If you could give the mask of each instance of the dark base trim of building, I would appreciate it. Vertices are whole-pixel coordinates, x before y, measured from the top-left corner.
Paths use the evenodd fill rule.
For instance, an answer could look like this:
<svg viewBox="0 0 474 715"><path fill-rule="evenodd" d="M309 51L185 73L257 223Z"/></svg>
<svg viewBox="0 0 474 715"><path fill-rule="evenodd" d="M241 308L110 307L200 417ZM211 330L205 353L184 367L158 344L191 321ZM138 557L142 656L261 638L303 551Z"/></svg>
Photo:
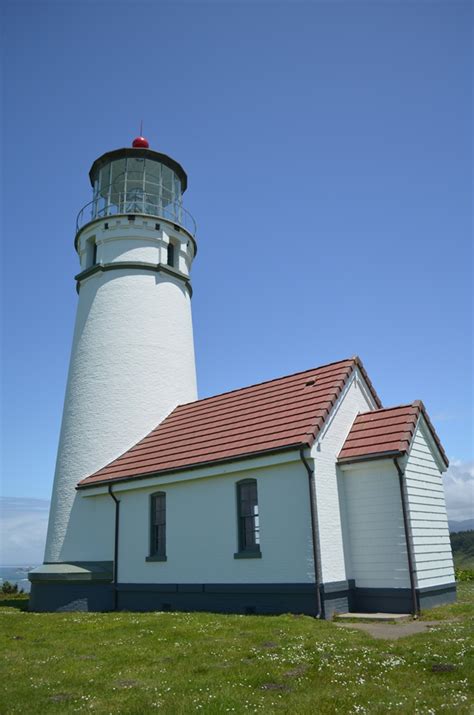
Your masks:
<svg viewBox="0 0 474 715"><path fill-rule="evenodd" d="M412 594L410 589L364 588L356 587L352 589L351 606L350 610L354 612L371 613L377 612L394 613L411 613L413 608ZM454 582L437 586L423 588L416 590L419 609L427 609L436 606L456 602L456 586Z"/></svg>
<svg viewBox="0 0 474 715"><path fill-rule="evenodd" d="M260 614L274 615L288 613L317 616L315 588L312 584L119 584L115 588L112 583L76 581L49 581L44 580L31 582L30 610L46 612L55 611L113 611L115 601L117 610L132 611L204 611L221 613ZM350 581L322 584L321 589L321 598L324 610L323 617L329 619L336 613L367 612L410 613L412 608L411 593L409 589L374 589L358 588ZM455 582L417 591L421 609L454 602L456 598Z"/></svg>

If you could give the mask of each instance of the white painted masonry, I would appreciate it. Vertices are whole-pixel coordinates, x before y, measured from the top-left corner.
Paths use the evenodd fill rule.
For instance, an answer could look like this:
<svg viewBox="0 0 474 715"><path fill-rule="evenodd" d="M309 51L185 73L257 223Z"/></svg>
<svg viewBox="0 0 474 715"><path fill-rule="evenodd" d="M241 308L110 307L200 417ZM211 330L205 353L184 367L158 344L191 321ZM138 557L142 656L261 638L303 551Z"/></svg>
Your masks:
<svg viewBox="0 0 474 715"><path fill-rule="evenodd" d="M114 524L115 512L113 502L109 495L99 495L96 499L87 501L82 499L78 493L75 497L67 528L67 539L64 548L71 556L60 561L112 561L114 546Z"/></svg>
<svg viewBox="0 0 474 715"><path fill-rule="evenodd" d="M149 552L149 499L155 488L133 489L130 484L116 492L120 502L119 581L126 583L314 583L314 571L307 474L297 452L292 455L293 461L245 470L244 463L240 463L239 471L212 477L193 478L193 472L188 472L179 482L171 476L161 478L158 490L166 492L166 528L167 562L145 562ZM238 546L236 484L240 479L256 479L261 527L260 542L262 559L234 559ZM83 499L88 503L95 499Z"/></svg>
<svg viewBox="0 0 474 715"><path fill-rule="evenodd" d="M190 294L182 279L166 274L125 267L106 272L96 272L81 282L57 460L45 556L45 562L79 560L87 550L73 525L80 521L81 508L75 488L79 481L120 455L155 427L178 404L195 400L197 396ZM94 235L97 241L97 261L102 263L137 260L154 263L165 262L165 248L170 236L180 243L179 268L187 273L193 253L193 244L184 233L177 237L173 228L162 221L162 232L154 231L155 222L140 226L138 216L131 229L128 222L115 224L112 233L104 228L106 220L98 221L80 236L79 249L82 263L86 260L87 239ZM99 559L98 550L93 549L88 558ZM113 558L109 548L100 558ZM113 531L113 522L109 521L108 532ZM100 240L106 233L107 240Z"/></svg>
<svg viewBox="0 0 474 715"><path fill-rule="evenodd" d="M311 449L311 455L314 460L314 468L319 527L319 535L322 571L322 579L324 583L347 580L347 571L341 516L341 500L343 499L341 477L337 464L338 455L356 416L360 412L365 412L376 407L375 403L359 370L356 369L333 409L322 432Z"/></svg>
<svg viewBox="0 0 474 715"><path fill-rule="evenodd" d="M189 276L192 261L194 257L194 244L184 229L179 231L160 219L158 224L160 229L156 229L157 219L142 217L137 215L134 221L129 221L127 216L111 217L93 222L85 227L80 233L77 246L80 259L81 270L85 270L90 267L90 259L91 255L89 248L91 242L95 242L97 246L97 263L106 264L119 261L136 261L154 264L167 264L167 246L171 241L177 249L176 254L176 268L182 273Z"/></svg>
<svg viewBox="0 0 474 715"><path fill-rule="evenodd" d="M405 480L410 526L412 537L417 583L418 588L434 586L454 582L455 578L441 470L445 470L440 459L438 451L434 444L423 416L421 415L414 437L405 467Z"/></svg>

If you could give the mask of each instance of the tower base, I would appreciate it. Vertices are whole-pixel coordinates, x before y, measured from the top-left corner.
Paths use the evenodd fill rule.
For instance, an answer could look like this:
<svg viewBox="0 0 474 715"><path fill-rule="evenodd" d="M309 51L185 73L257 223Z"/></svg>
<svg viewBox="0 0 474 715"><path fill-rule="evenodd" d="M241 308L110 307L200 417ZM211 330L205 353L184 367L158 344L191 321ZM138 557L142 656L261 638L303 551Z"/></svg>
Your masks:
<svg viewBox="0 0 474 715"><path fill-rule="evenodd" d="M29 610L37 612L80 611L90 611L97 612L114 610L114 595L112 562L71 562L65 563L44 564L28 574L31 585Z"/></svg>

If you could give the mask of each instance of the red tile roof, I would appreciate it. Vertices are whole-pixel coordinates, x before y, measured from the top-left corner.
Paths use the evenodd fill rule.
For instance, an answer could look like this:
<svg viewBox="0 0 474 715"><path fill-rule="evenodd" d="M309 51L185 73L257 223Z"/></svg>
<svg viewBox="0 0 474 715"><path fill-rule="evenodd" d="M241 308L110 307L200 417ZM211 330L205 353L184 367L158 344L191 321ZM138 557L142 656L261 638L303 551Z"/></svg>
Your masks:
<svg viewBox="0 0 474 715"><path fill-rule="evenodd" d="M421 401L417 401L412 404L377 410L360 414L356 418L343 446L338 458L339 462L359 461L364 459L385 456L395 456L407 453L410 448L420 414L423 414L429 428L443 460L448 467L449 462L438 437Z"/></svg>
<svg viewBox="0 0 474 715"><path fill-rule="evenodd" d="M79 483L80 487L118 480L190 468L210 463L225 461L312 444L351 374L357 366L363 373L377 405L382 406L367 376L360 360L356 357L179 406L151 432L123 455Z"/></svg>

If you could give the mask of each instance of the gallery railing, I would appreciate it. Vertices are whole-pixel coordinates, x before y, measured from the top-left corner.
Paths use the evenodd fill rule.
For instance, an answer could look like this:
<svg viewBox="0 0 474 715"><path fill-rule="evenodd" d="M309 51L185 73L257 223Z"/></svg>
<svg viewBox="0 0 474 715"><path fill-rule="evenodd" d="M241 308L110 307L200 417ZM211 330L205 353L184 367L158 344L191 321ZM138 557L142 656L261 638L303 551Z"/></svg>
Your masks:
<svg viewBox="0 0 474 715"><path fill-rule="evenodd" d="M115 202L108 202L102 197L93 200L84 206L78 214L76 224L76 232L92 221L109 216L121 214L123 215L138 214L160 218L183 228L195 237L196 232L196 222L190 213L178 202L165 203L156 195L134 190L118 196Z"/></svg>

